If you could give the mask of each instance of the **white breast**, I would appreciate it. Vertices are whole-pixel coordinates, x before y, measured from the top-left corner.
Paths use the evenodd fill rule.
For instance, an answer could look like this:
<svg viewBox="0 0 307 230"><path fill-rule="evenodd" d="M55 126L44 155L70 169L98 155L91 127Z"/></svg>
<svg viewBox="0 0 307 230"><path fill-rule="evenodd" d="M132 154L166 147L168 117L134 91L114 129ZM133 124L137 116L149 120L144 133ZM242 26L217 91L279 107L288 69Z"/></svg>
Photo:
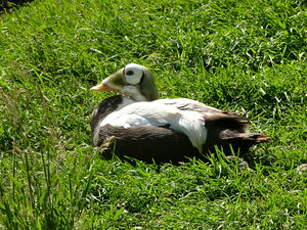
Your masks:
<svg viewBox="0 0 307 230"><path fill-rule="evenodd" d="M172 106L159 102L159 100L151 102L137 102L126 106L121 109L110 114L100 123L100 127L108 124L115 127L122 127L127 128L135 126L164 126L169 125L171 129L178 132L183 133L188 136L193 146L197 148L201 153L202 149L202 145L205 143L207 135L207 131L205 127L205 121L201 113L196 112L187 110L179 110L176 106Z"/></svg>

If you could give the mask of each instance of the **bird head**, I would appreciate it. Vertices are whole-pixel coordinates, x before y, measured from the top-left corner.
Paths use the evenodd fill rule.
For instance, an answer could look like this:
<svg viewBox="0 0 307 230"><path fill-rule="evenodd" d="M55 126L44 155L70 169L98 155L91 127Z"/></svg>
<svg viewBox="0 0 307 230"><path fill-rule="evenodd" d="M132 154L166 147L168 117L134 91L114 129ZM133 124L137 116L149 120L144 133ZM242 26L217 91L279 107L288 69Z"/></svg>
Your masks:
<svg viewBox="0 0 307 230"><path fill-rule="evenodd" d="M157 99L157 92L152 75L151 71L145 67L137 64L128 64L123 68L112 74L106 78L99 84L91 88L91 90L96 91L115 91L125 96L127 96L137 101L151 101Z"/></svg>

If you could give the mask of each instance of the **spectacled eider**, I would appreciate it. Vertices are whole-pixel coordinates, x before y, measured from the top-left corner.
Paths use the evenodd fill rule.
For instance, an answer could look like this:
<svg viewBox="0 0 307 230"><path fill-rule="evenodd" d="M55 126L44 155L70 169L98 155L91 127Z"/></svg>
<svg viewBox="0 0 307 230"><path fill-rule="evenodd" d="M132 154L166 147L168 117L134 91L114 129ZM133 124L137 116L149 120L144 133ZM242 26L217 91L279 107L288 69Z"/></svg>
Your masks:
<svg viewBox="0 0 307 230"><path fill-rule="evenodd" d="M102 83L90 89L94 91L116 91L122 95L113 96L102 101L93 112L91 123L93 142L94 146L99 146L109 137L115 138L115 146L111 151L118 155L122 155L131 156L142 160L159 162L184 160L187 157L200 156L206 153L215 151L216 147L222 148L225 153L231 152L231 148L235 151L245 152L253 145L266 141L269 137L263 134L253 133L249 133L246 131L249 125L248 119L234 112L226 112L206 105L200 102L185 98L169 99L158 99L157 90L150 70L138 64L129 64L119 70L102 81Z"/></svg>

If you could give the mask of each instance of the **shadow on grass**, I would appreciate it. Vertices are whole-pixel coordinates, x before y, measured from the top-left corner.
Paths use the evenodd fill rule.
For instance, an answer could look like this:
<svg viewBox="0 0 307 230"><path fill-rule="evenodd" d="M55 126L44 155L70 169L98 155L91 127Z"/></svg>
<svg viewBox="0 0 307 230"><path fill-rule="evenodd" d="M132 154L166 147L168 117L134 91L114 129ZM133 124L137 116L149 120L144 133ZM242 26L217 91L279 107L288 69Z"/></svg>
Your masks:
<svg viewBox="0 0 307 230"><path fill-rule="evenodd" d="M13 11L14 9L19 7L25 4L25 3L33 1L34 0L0 0L0 14L5 13L3 12L7 12L9 13Z"/></svg>

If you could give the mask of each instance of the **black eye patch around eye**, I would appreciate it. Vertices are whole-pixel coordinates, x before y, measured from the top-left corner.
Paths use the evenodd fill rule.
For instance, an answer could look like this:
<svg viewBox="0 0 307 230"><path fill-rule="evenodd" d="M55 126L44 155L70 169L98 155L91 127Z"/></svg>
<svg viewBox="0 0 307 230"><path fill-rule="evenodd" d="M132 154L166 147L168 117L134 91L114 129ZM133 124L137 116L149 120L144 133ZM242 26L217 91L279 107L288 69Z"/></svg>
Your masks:
<svg viewBox="0 0 307 230"><path fill-rule="evenodd" d="M135 73L131 70L129 70L126 72L127 73L125 74L130 76L134 74Z"/></svg>

